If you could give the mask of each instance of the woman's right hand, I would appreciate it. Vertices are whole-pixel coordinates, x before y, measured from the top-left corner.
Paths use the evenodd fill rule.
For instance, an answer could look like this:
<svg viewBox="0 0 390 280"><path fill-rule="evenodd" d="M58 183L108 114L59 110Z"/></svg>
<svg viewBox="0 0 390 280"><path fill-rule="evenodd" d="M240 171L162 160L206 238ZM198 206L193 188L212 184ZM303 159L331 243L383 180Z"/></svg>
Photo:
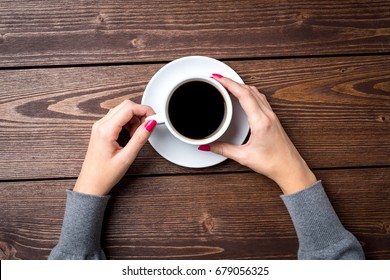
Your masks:
<svg viewBox="0 0 390 280"><path fill-rule="evenodd" d="M211 152L219 154L232 159L249 168L274 180L280 187L285 194L291 194L306 188L316 182L316 178L287 135L263 93L262 95L255 87L237 83L231 79L223 77L217 74L213 74L213 78L219 82L232 94L237 97L243 109L247 115L251 131L249 141L243 145L234 145L223 142L215 142L210 145ZM202 150L207 150L209 147L201 147Z"/></svg>

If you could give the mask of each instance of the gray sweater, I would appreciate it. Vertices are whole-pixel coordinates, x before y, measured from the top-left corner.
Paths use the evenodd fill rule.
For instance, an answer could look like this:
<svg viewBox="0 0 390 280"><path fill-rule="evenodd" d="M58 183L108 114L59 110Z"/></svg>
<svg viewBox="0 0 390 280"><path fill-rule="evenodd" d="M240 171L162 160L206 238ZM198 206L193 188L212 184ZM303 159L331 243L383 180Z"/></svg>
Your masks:
<svg viewBox="0 0 390 280"><path fill-rule="evenodd" d="M364 259L365 257L361 246L357 239L348 231L344 228L328 199L320 180L306 189L291 195L282 195L281 197L285 204L290 214L298 237L299 242L298 259ZM106 257L100 245L102 225L105 209L110 196L97 196L87 195L67 190L67 200L63 224L60 239L58 243L54 248L49 256L49 259L105 259Z"/></svg>

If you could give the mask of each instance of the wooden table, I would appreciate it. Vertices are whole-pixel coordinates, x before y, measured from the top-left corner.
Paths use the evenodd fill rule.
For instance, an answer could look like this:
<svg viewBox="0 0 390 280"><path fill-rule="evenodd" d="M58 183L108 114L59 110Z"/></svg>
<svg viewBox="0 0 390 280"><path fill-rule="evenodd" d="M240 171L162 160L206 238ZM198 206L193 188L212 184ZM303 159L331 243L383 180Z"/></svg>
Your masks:
<svg viewBox="0 0 390 280"><path fill-rule="evenodd" d="M0 258L45 259L59 238L66 198L65 189L72 188L77 177L86 151L92 123L125 98L140 102L145 86L157 70L169 61L188 55L202 55L217 58L235 69L247 84L254 85L266 95L290 137L315 173L323 182L330 199L343 224L360 240L368 259L390 259L390 1L286 1L233 1L229 0L175 1L158 1L0 0ZM229 160L211 168L191 169L177 166L160 157L148 143L125 177L113 191L106 214L102 243L108 257L112 259L295 259L298 243L291 220L279 196L281 192L273 182Z"/></svg>

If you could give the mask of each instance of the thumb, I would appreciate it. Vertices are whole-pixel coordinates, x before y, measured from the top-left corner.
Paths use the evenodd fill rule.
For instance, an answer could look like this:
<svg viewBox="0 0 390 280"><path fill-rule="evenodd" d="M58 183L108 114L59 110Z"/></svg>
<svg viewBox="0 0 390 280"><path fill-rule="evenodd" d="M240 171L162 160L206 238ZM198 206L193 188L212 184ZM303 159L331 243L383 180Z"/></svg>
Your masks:
<svg viewBox="0 0 390 280"><path fill-rule="evenodd" d="M157 123L155 120L148 120L144 125L140 125L136 130L131 138L122 151L123 155L128 159L134 160L143 146L144 146L152 132Z"/></svg>
<svg viewBox="0 0 390 280"><path fill-rule="evenodd" d="M223 156L231 159L235 161L239 162L240 154L242 153L241 148L241 146L234 145L229 143L218 141L217 141L210 144L210 151Z"/></svg>

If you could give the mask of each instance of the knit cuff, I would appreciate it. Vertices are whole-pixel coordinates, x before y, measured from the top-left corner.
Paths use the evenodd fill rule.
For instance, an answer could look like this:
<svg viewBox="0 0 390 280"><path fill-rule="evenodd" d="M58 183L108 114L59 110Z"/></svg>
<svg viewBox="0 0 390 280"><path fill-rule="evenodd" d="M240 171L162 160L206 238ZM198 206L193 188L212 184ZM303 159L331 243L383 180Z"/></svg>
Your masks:
<svg viewBox="0 0 390 280"><path fill-rule="evenodd" d="M318 181L306 189L290 195L282 195L281 197L287 208L291 217L298 236L301 251L314 251L323 249L331 244L335 244L346 237L350 233L345 230L333 208L323 188L321 181Z"/></svg>
<svg viewBox="0 0 390 280"><path fill-rule="evenodd" d="M90 259L94 259L105 258L104 254L100 246L102 225L106 206L110 196L99 196L89 195L67 190L67 199L62 229L59 242L52 252L49 258L53 258Z"/></svg>

